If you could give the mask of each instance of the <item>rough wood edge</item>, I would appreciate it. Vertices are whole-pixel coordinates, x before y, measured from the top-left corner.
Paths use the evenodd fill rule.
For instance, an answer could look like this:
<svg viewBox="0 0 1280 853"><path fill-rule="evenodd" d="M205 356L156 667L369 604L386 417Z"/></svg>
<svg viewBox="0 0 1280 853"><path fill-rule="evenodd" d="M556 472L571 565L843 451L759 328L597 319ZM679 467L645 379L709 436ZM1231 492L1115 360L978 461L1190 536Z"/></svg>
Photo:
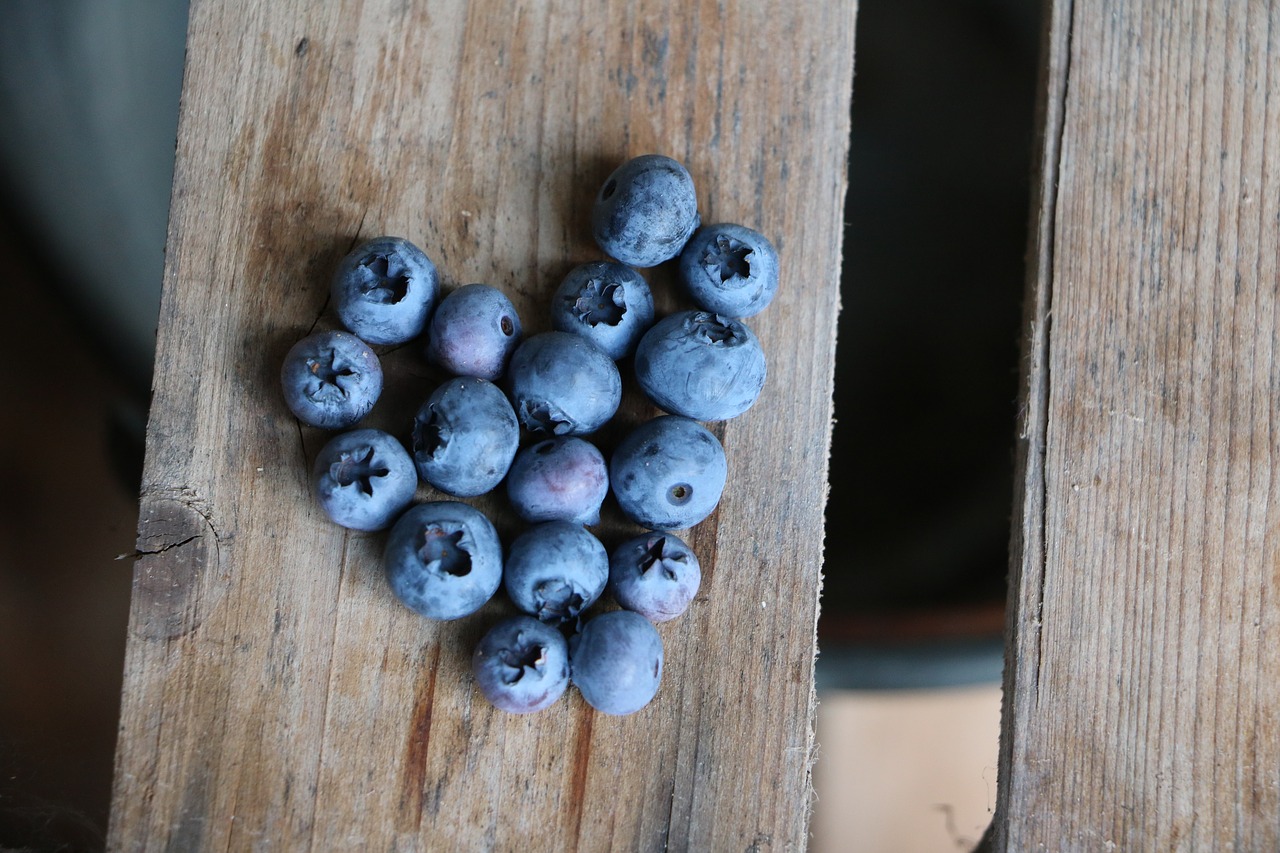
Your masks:
<svg viewBox="0 0 1280 853"><path fill-rule="evenodd" d="M1054 243L1060 161L1070 74L1074 0L1044 0L1040 50L1042 59L1037 87L1036 126L1026 270L1019 384L1020 389L1015 454L1015 470L1005 642L1005 657L996 803L993 820L978 849L1005 851L1008 845L1015 764L1019 754L1020 725L1038 702L1040 619L1044 586L1045 458L1049 395L1049 352L1052 314Z"/></svg>

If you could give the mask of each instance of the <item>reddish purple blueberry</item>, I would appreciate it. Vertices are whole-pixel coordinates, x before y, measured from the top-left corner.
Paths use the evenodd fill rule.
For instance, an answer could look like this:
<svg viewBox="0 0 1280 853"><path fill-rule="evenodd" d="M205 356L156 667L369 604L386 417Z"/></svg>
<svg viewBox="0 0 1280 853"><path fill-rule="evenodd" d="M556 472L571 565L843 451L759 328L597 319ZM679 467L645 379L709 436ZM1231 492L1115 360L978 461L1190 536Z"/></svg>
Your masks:
<svg viewBox="0 0 1280 853"><path fill-rule="evenodd" d="M493 626L480 641L473 654L472 669L478 687L489 702L499 709L510 713L525 714L540 711L552 705L565 691L569 682L568 652L565 637L555 628L526 615L516 615L502 620Z"/></svg>
<svg viewBox="0 0 1280 853"><path fill-rule="evenodd" d="M672 533L650 532L629 540L615 549L610 560L610 577L608 587L614 598L622 607L639 613L654 622L666 621L682 615L693 600L700 586L701 575L699 561L687 544Z"/></svg>
<svg viewBox="0 0 1280 853"><path fill-rule="evenodd" d="M430 321L425 352L428 361L455 375L477 377L495 381L503 375L511 355L522 339L521 323L512 303L500 290L485 284L468 284L448 294L440 303Z"/></svg>
<svg viewBox="0 0 1280 853"><path fill-rule="evenodd" d="M583 439L570 436L562 436L542 441L521 450L516 456L507 477L508 496L514 509L526 521L534 523L557 520L593 525L599 523L601 506L609 490L608 469L604 457L594 445Z"/></svg>

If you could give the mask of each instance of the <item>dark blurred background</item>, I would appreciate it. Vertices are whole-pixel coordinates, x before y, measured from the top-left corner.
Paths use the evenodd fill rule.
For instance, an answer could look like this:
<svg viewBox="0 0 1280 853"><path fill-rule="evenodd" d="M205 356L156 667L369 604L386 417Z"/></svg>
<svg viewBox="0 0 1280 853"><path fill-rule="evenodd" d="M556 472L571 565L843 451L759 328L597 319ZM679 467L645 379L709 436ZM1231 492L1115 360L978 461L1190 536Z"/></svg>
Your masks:
<svg viewBox="0 0 1280 853"><path fill-rule="evenodd" d="M998 638L1002 627L1012 495L1013 443L1040 14L1037 0L862 0L859 16L837 365L822 633L826 640L869 644L920 641L936 659L939 641L957 650L957 639Z"/></svg>
<svg viewBox="0 0 1280 853"><path fill-rule="evenodd" d="M1038 34L1038 0L862 0L860 5L831 478L819 685L854 686L919 685L998 677L1012 485L1012 449ZM124 653L145 414L161 278L186 23L185 3L157 0L10 0L0 34L0 269L12 320L0 343L16 401L4 422L0 474L7 485L0 514L0 849L92 851L103 846Z"/></svg>

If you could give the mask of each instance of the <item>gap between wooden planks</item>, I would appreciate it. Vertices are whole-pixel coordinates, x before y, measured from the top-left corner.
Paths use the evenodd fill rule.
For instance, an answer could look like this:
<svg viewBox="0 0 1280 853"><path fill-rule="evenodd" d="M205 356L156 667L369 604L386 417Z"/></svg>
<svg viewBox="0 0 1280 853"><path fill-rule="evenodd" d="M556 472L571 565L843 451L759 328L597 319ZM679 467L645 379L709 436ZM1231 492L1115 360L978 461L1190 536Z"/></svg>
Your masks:
<svg viewBox="0 0 1280 853"><path fill-rule="evenodd" d="M1015 519L1011 611L997 811L991 837L996 850L1274 850L1280 848L1280 597L1280 502L1277 498L1277 255L1280 250L1280 97L1280 5L1265 2L1053 0L1048 9L1039 194L1034 212L1020 447L1020 518Z"/></svg>
<svg viewBox="0 0 1280 853"><path fill-rule="evenodd" d="M113 849L582 849L799 849L806 843L813 748L813 673L853 55L854 3L484 3L195 1L192 6L127 659L109 846ZM285 349L315 325L326 326L327 274L354 240L386 232L409 237L429 251L449 287L477 280L503 287L533 333L547 328L544 303L569 266L600 256L588 238L587 211L596 186L624 158L653 150L681 158L696 176L705 220L744 221L776 239L785 267L780 297L753 325L770 356L770 382L754 410L720 428L733 480L717 514L690 535L704 566L704 591L689 614L663 629L668 664L659 698L639 715L618 719L595 714L575 695L532 719L492 711L468 681L469 649L501 603L460 624L430 624L398 605L379 577L379 536L348 535L324 521L307 495L307 467L325 436L298 426L280 401L276 375ZM383 353L389 388L367 423L401 432L433 381L411 346ZM515 527L500 498L479 500L508 538ZM663 310L676 307L668 271L651 273ZM653 414L633 396L624 406L623 422Z"/></svg>

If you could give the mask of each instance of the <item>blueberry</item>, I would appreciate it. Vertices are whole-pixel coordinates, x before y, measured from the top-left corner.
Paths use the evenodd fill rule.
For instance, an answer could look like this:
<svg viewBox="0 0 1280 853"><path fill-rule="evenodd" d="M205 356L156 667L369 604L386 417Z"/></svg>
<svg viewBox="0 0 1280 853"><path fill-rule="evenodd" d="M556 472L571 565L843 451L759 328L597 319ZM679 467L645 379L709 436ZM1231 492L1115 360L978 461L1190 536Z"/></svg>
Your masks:
<svg viewBox="0 0 1280 853"><path fill-rule="evenodd" d="M391 590L407 606L424 617L440 620L456 619L474 613L491 598L501 584L503 561L500 541L492 524L484 514L468 505L452 501L433 501L416 505L405 512L390 530L384 553L384 567Z"/></svg>
<svg viewBox="0 0 1280 853"><path fill-rule="evenodd" d="M425 353L428 361L456 375L477 377L494 381L502 376L512 352L520 342L522 335L521 323L512 302L499 289L483 284L468 284L448 294L440 303L430 321Z"/></svg>
<svg viewBox="0 0 1280 853"><path fill-rule="evenodd" d="M361 244L341 260L333 277L331 291L337 314L345 327L367 342L374 344L397 344L406 342L421 334L438 296L439 286L435 266L421 249L403 238L382 236Z"/></svg>
<svg viewBox="0 0 1280 853"><path fill-rule="evenodd" d="M625 610L605 612L589 620L572 642L570 650L570 667L571 679L589 705L601 712L614 715L626 715L638 711L651 701L659 688L663 665L663 648L660 635L651 622L640 614Z"/></svg>
<svg viewBox="0 0 1280 853"><path fill-rule="evenodd" d="M313 490L321 507L332 521L350 529L371 531L385 529L412 500L418 484L417 474L411 458L400 442L388 433L374 429L362 429L337 435L321 449L313 467Z"/></svg>
<svg viewBox="0 0 1280 853"><path fill-rule="evenodd" d="M506 475L518 448L519 426L510 403L502 391L487 380L468 377L456 377L439 386L421 407L414 420L412 446L418 473L431 485L451 495L468 497L483 494L495 488Z"/></svg>
<svg viewBox="0 0 1280 853"><path fill-rule="evenodd" d="M700 566L696 556L684 541L671 533L647 533L624 542L616 549L610 558L610 577L608 588L617 602L623 607L637 612L654 622L668 621L684 613L698 591L701 578Z"/></svg>
<svg viewBox="0 0 1280 853"><path fill-rule="evenodd" d="M518 453L507 477L508 496L515 510L525 521L534 522L561 520L591 525L599 522L601 506L608 490L608 471L604 457L594 445L581 438L561 435L529 446Z"/></svg>
<svg viewBox="0 0 1280 853"><path fill-rule="evenodd" d="M594 203L591 221L594 238L606 253L620 262L636 267L651 267L677 256L700 223L693 178L682 164L666 156L649 154L631 159L614 171L603 184Z"/></svg>
<svg viewBox="0 0 1280 853"><path fill-rule="evenodd" d="M632 353L640 337L654 321L653 298L647 282L638 272L622 264L611 262L590 262L576 267L567 275L554 295L552 302L551 322L554 329L580 335L598 346L612 358L618 360Z"/></svg>
<svg viewBox="0 0 1280 853"><path fill-rule="evenodd" d="M345 429L354 425L370 411L382 391L383 375L378 358L369 346L357 336L345 331L322 331L310 335L295 343L284 359L281 371L281 382L286 403L298 419L312 426L327 429Z"/></svg>
<svg viewBox="0 0 1280 853"><path fill-rule="evenodd" d="M504 584L509 596L518 609L543 621L558 625L572 620L599 598L608 580L608 558L604 545L578 523L554 521L540 524L527 529L512 542L504 568Z"/></svg>
<svg viewBox="0 0 1280 853"><path fill-rule="evenodd" d="M760 313L772 300L778 287L778 261L775 249L765 237L754 230L735 224L715 224L700 228L692 237L681 253L678 266L680 277L690 295L698 306L710 312L738 319Z"/></svg>
<svg viewBox="0 0 1280 853"><path fill-rule="evenodd" d="M500 710L518 714L532 713L549 707L564 693L569 681L568 653L565 639L558 630L529 616L517 615L502 620L489 629L475 649L472 660L472 670L479 688L488 701Z"/></svg>
<svg viewBox="0 0 1280 853"><path fill-rule="evenodd" d="M610 461L611 486L622 510L629 518L644 527L659 530L671 530L691 527L706 518L719 502L727 478L727 464L722 446L713 434L696 422L687 418L667 415L642 423L626 436L618 446Z"/></svg>
<svg viewBox="0 0 1280 853"><path fill-rule="evenodd" d="M617 410L621 400L621 378L614 361L600 349L579 336L560 331L552 331L532 336L520 345L512 357L508 373L509 390L518 417L523 425L532 431L558 435L579 435L593 432L607 422Z"/></svg>
<svg viewBox="0 0 1280 853"><path fill-rule="evenodd" d="M668 412L704 421L729 419L746 411L757 399L765 382L767 371L764 353L756 336L740 321L701 311L683 311L669 316L655 324L641 339L635 355L635 375L641 387L653 402Z"/></svg>

